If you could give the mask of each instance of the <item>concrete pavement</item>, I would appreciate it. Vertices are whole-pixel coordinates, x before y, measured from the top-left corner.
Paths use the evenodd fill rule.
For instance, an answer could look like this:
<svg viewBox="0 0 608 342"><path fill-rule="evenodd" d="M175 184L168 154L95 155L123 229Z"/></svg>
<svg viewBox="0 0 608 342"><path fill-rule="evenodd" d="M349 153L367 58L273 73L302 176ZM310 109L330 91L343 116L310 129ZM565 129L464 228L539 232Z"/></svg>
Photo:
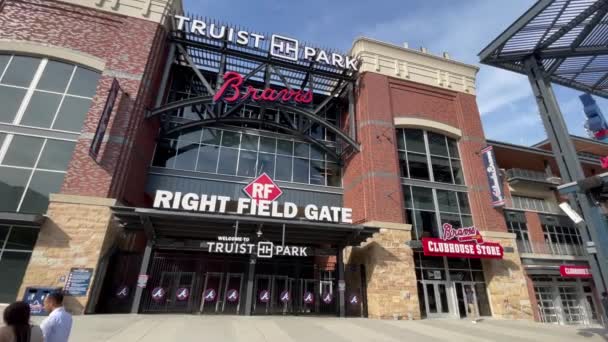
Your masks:
<svg viewBox="0 0 608 342"><path fill-rule="evenodd" d="M404 341L469 341L473 342L490 341L548 341L552 342L571 341L608 341L608 331L597 327L571 327L542 324L524 321L508 321L485 319L476 324L462 320L389 321L353 318L343 319L328 317L291 317L271 316L265 317L221 316L171 315L91 315L75 317L71 342L100 342L104 341L119 342L216 341L253 342L315 342L330 341L334 342L379 341L397 342ZM42 318L36 317L35 321L39 322Z"/></svg>

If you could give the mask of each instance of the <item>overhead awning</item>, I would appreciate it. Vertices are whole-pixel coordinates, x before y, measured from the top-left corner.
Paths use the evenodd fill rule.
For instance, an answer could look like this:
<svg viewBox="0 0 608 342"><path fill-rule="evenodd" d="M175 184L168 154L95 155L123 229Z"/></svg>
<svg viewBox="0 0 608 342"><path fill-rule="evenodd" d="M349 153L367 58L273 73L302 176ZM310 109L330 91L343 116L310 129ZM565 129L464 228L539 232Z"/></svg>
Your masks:
<svg viewBox="0 0 608 342"><path fill-rule="evenodd" d="M22 226L27 227L34 227L38 228L42 226L46 218L46 217L40 214L30 214L11 212L0 212L0 225Z"/></svg>
<svg viewBox="0 0 608 342"><path fill-rule="evenodd" d="M144 230L151 238L184 238L206 240L215 240L219 236L233 235L236 233L240 236L255 236L260 229L264 239L271 241L282 241L283 236L286 242L301 244L359 245L378 232L380 228L353 224L339 224L307 221L303 220L289 220L237 215L224 215L163 210L145 208L123 207L113 207L112 209L115 217L125 230Z"/></svg>

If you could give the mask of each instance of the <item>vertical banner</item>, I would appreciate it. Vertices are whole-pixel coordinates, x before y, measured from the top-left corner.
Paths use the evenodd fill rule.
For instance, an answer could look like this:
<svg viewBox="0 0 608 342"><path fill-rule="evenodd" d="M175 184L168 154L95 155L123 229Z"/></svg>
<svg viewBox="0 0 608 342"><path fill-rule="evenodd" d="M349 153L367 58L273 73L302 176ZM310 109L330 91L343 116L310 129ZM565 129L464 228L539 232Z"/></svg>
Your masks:
<svg viewBox="0 0 608 342"><path fill-rule="evenodd" d="M94 136L90 146L89 155L96 161L104 137L106 132L107 128L114 106L120 87L116 78L114 78L102 113Z"/></svg>
<svg viewBox="0 0 608 342"><path fill-rule="evenodd" d="M503 191L498 169L496 163L495 157L492 146L489 146L481 150L483 160L486 173L488 179L491 197L492 205L495 207L504 206L505 202L505 197Z"/></svg>

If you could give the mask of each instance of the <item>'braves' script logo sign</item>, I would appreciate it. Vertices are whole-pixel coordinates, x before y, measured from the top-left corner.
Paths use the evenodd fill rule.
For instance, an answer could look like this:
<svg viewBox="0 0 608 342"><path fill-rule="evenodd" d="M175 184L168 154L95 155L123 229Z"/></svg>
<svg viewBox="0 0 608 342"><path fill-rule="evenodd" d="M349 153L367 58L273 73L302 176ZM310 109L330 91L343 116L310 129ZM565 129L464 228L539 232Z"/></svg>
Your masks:
<svg viewBox="0 0 608 342"><path fill-rule="evenodd" d="M445 241L456 239L460 242L464 242L473 241L479 244L483 244L484 242L482 237L478 229L472 226L472 227L453 228L451 224L447 223L443 223L443 235L442 239Z"/></svg>
<svg viewBox="0 0 608 342"><path fill-rule="evenodd" d="M271 88L267 88L262 90L256 89L249 85L246 88L242 95L241 92L241 87L245 79L239 74L235 72L226 72L223 77L224 82L221 88L215 93L213 100L216 101L222 99L227 102L232 103L238 100L242 100L252 99L253 101L276 102L287 102L292 101L301 104L310 104L313 100L313 94L311 90L307 91L300 90L286 89L276 90Z"/></svg>

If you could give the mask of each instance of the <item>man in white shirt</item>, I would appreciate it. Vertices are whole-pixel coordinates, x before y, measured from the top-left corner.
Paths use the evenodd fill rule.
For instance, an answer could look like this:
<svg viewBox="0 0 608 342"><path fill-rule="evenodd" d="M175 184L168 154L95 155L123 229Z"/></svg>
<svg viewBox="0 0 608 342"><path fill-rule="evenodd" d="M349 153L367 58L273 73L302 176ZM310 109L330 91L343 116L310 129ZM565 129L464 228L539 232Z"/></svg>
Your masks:
<svg viewBox="0 0 608 342"><path fill-rule="evenodd" d="M44 307L46 311L50 313L48 317L44 319L40 326L42 330L45 342L67 342L71 331L72 323L72 316L68 313L67 313L63 307L63 294L56 292L48 294L44 300Z"/></svg>

